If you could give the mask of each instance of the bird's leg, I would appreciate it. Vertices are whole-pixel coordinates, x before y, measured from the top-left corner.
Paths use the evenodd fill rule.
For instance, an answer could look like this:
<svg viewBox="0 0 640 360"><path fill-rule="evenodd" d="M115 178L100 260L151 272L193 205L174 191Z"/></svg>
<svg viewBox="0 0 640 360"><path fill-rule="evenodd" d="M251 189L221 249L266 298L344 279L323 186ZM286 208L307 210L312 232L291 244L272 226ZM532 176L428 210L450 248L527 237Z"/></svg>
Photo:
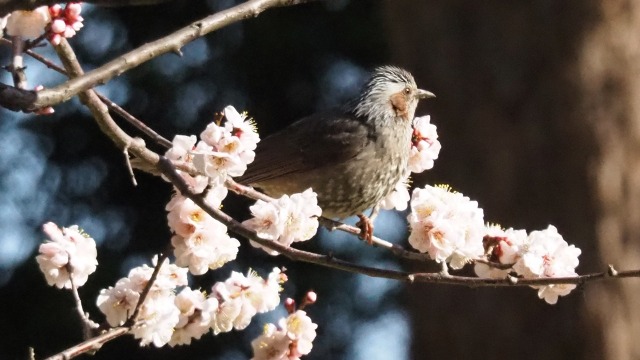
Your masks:
<svg viewBox="0 0 640 360"><path fill-rule="evenodd" d="M377 204L371 209L371 213L369 217L370 221L373 223L378 215L379 214L380 206L381 205Z"/></svg>
<svg viewBox="0 0 640 360"><path fill-rule="evenodd" d="M373 245L373 229L374 227L373 222L370 218L363 214L358 214L360 221L357 222L356 225L360 230L359 238L366 240L369 245Z"/></svg>

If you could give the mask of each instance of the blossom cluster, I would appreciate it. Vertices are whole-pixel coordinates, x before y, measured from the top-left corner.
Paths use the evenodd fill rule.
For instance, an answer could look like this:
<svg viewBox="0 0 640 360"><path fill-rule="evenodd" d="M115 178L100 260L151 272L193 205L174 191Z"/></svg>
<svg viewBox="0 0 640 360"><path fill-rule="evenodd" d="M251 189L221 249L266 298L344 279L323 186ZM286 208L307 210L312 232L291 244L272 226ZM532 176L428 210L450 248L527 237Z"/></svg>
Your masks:
<svg viewBox="0 0 640 360"><path fill-rule="evenodd" d="M310 189L308 189L301 193L286 195L268 202L260 200L250 207L253 218L242 222L245 226L256 231L259 237L277 242L285 246L289 246L294 242L305 241L310 239L316 234L319 223L317 218L321 215L321 209L317 204L317 194ZM252 245L262 249L271 255L278 255L278 252L262 246L254 241L250 241Z"/></svg>
<svg viewBox="0 0 640 360"><path fill-rule="evenodd" d="M421 252L427 252L432 259L440 263L447 262L453 269L459 269L471 260L482 256L484 252L482 241L485 232L483 210L478 207L478 203L459 193L452 191L447 186L426 186L422 188L417 188L413 191L410 203L411 212L408 216L411 233L408 241L413 247Z"/></svg>
<svg viewBox="0 0 640 360"><path fill-rule="evenodd" d="M212 207L219 207L228 192L224 184L227 176L238 176L245 172L247 165L256 157L254 152L259 139L252 122L232 106L227 106L223 112L225 121L222 125L215 121L209 124L200 135L200 142L195 136L175 135L172 146L165 154L168 159L194 166L202 175L191 175L185 172L179 172L195 193L201 193L206 190L205 199ZM211 269L216 269L236 258L240 243L235 239L228 236L226 226L214 219L189 199L178 192L166 206L169 226L174 234L171 240L178 265L188 267L192 274L200 275Z"/></svg>
<svg viewBox="0 0 640 360"><path fill-rule="evenodd" d="M195 135L176 135L173 140L171 148L165 153L165 157L170 160L182 162L193 166L203 175L194 176L181 172L182 176L196 193L201 193L208 185L215 186L223 186L227 176L239 176L243 174L247 167L255 158L255 151L259 138L252 120L246 118L246 114L241 114L232 106L226 106L223 112L224 124L220 125L218 120L210 123L200 135L200 142Z"/></svg>
<svg viewBox="0 0 640 360"><path fill-rule="evenodd" d="M50 240L40 245L39 250L39 255L36 256L36 260L45 277L48 284L60 288L72 288L72 280L74 286L79 287L85 284L89 275L95 271L97 266L97 253L95 240L81 230L75 225L68 228L60 228L55 224L50 222L43 225L43 230Z"/></svg>
<svg viewBox="0 0 640 360"><path fill-rule="evenodd" d="M175 288L179 286L186 286L188 282L187 275L187 270L166 262L161 265L156 279L152 285L144 303L140 306L136 324L131 330L134 337L141 340L141 345L147 345L151 343L158 347L162 346L170 341L173 333L173 328L178 324L180 311L175 305ZM115 286L101 290L96 302L99 309L106 317L107 322L112 326L122 326L134 312L138 304L141 295L151 278L154 268L145 265L131 269L128 276L117 281ZM157 259L153 260L155 267Z"/></svg>
<svg viewBox="0 0 640 360"><path fill-rule="evenodd" d="M409 239L411 246L421 252L426 253L434 260L440 263L447 263L455 270L476 259L486 259L488 263L476 262L475 271L479 277L502 278L512 275L527 279L563 277L574 277L578 275L575 271L581 251L573 245L569 245L552 225L541 231L534 231L528 234L525 230L503 229L495 225L484 225L483 212L476 202L444 186L427 186L414 189L411 200L411 212L408 216L411 232ZM551 304L555 304L560 296L565 296L576 287L572 284L552 284L531 286L538 290L538 296Z"/></svg>
<svg viewBox="0 0 640 360"><path fill-rule="evenodd" d="M178 266L188 267L190 272L195 275L202 275L210 269L216 269L221 267L226 263L236 258L240 244L238 240L229 236L225 225L213 218L191 200L177 192L166 206L169 227L173 233L171 241ZM219 184L207 191L205 200L214 207L220 206L222 200L226 195L227 191L225 187Z"/></svg>
<svg viewBox="0 0 640 360"><path fill-rule="evenodd" d="M50 33L48 35L49 41L54 45L58 45L63 37L66 38L72 38L83 26L83 18L80 14L81 10L81 2L68 2L64 9L58 4L52 5L48 9L51 19Z"/></svg>
<svg viewBox="0 0 640 360"><path fill-rule="evenodd" d="M17 36L27 39L34 39L44 34L48 31L47 37L53 45L59 45L61 38L72 38L83 26L83 19L80 15L82 5L78 2L68 2L64 9L58 4L49 7L43 6L37 8L31 11L25 10L20 10L14 11L0 20L0 28L6 29L6 33L11 36Z"/></svg>
<svg viewBox="0 0 640 360"><path fill-rule="evenodd" d="M255 314L273 310L279 303L279 292L286 277L275 267L265 280L253 272L247 276L234 272L228 280L216 283L208 297L205 292L187 287L187 270L172 264L163 264L144 302L140 307L138 317L130 332L145 345L152 344L158 347L168 344L172 346L192 343L192 339L200 339L202 335L211 331L215 334L246 328ZM97 305L111 326L122 326L133 313L138 304L141 294L151 277L154 268L144 265L131 270L128 276L119 280L115 286L101 290L97 300ZM176 296L176 289L182 288Z"/></svg>
<svg viewBox="0 0 640 360"><path fill-rule="evenodd" d="M234 106L227 106L224 111L225 124L221 125L215 122L210 123L200 135L201 140L197 141L195 136L187 136L179 135L174 138L173 146L165 155L168 159L185 161L193 164L198 171L206 175L211 183L224 183L227 175L233 177L242 175L248 166L255 158L255 151L259 138L253 122L243 114L238 113Z"/></svg>
<svg viewBox="0 0 640 360"><path fill-rule="evenodd" d="M489 265L480 263L475 265L475 271L480 277L503 278L510 274L515 274L526 279L565 277L577 277L575 270L579 263L578 257L581 253L580 249L568 244L558 232L556 228L550 225L547 229L539 231L533 231L527 235L526 230L501 229L496 226L489 227L483 241L486 252L490 261L498 264L511 265L509 269L498 269ZM560 296L568 295L577 286L573 284L552 284L541 286L531 286L538 290L538 296L550 304L555 304Z"/></svg>
<svg viewBox="0 0 640 360"><path fill-rule="evenodd" d="M266 324L261 335L251 342L254 354L251 360L298 360L300 356L308 354L312 348L312 342L315 338L317 325L308 317L305 311L301 310L297 310L285 318L279 320L278 325L272 324Z"/></svg>
<svg viewBox="0 0 640 360"><path fill-rule="evenodd" d="M399 211L405 210L410 199L409 190L409 178L411 173L420 173L426 170L433 168L435 159L437 159L441 149L441 145L438 139L437 129L435 125L430 123L430 116L415 117L412 124L413 128L410 155L408 162L407 174L400 180L392 192L379 204L382 209L390 210L395 209Z"/></svg>

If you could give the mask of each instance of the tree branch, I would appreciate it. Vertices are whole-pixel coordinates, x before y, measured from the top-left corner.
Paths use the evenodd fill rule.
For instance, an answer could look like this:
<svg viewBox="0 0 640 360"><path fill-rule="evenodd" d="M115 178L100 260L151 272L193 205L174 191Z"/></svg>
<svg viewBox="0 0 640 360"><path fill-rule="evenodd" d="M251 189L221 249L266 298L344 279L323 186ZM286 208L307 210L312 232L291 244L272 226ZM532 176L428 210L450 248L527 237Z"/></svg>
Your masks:
<svg viewBox="0 0 640 360"><path fill-rule="evenodd" d="M86 340L90 338L92 334L93 330L98 328L98 325L90 319L88 314L84 310L82 304L74 278L73 269L69 261L66 266L66 269L69 274L69 278L71 285L71 291L74 298L76 305L76 310L79 316L83 329L83 339ZM70 259L71 255L67 253Z"/></svg>
<svg viewBox="0 0 640 360"><path fill-rule="evenodd" d="M156 57L171 52L178 52L186 44L198 38L235 22L258 16L262 12L269 8L287 6L303 3L312 0L250 0L231 8L211 15L193 23L169 35L152 42L148 43L125 54L88 73L76 77L58 86L39 91L34 100L30 91L7 92L11 97L3 98L5 84L0 89L0 105L12 110L33 111L67 101L74 96L99 84L103 84L111 79ZM19 95L23 96L16 99Z"/></svg>
<svg viewBox="0 0 640 360"><path fill-rule="evenodd" d="M137 321L142 307L157 277L164 262L169 256L169 251L165 251L157 257L157 262L151 276L141 294L139 298L133 313L124 325L129 328L135 325Z"/></svg>
<svg viewBox="0 0 640 360"><path fill-rule="evenodd" d="M66 360L91 351L96 351L102 347L106 343L116 338L126 334L131 329L128 327L120 327L116 328L113 328L102 334L71 347L59 353L49 357L45 360Z"/></svg>

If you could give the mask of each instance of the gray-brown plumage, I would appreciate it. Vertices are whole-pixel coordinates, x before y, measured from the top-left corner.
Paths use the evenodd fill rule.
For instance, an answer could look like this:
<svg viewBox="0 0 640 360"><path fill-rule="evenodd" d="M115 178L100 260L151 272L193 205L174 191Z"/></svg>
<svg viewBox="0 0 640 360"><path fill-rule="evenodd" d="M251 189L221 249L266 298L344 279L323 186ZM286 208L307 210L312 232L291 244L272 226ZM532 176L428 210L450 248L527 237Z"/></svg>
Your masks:
<svg viewBox="0 0 640 360"><path fill-rule="evenodd" d="M256 157L239 181L259 188L274 197L303 191L310 187L318 194L319 205L323 211L323 216L331 218L343 218L354 215L374 206L390 193L406 171L411 145L412 128L411 124L419 99L433 97L432 93L417 88L413 77L409 72L393 66L385 66L376 69L358 97L341 108L311 115L260 141L256 150Z"/></svg>

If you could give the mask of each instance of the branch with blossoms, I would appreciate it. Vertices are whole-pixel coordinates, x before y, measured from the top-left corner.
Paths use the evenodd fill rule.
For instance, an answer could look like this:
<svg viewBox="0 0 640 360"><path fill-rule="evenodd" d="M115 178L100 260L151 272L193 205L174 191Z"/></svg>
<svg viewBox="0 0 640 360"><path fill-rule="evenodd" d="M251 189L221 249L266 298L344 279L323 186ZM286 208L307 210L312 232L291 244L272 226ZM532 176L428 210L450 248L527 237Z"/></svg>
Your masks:
<svg viewBox="0 0 640 360"><path fill-rule="evenodd" d="M211 15L194 22L164 37L139 47L87 73L54 87L35 92L0 84L0 105L10 110L30 112L50 107L65 102L84 91L97 85L105 83L121 74L157 57L171 52L181 54L180 49L185 45L209 33L234 23L251 17L255 17L269 8L289 6L305 3L315 0L250 0L238 5ZM29 12L30 20L20 23L27 33L21 35L32 37L36 31L43 33L42 23L48 26L46 8L37 8L32 12L17 11L7 15L9 20L15 15ZM37 17L31 13L43 12ZM64 31L61 37L68 37ZM31 17L37 18L36 22Z"/></svg>
<svg viewBox="0 0 640 360"><path fill-rule="evenodd" d="M410 162L404 178L380 205L383 209L411 210L407 218L411 232L408 241L412 251L375 237L373 244L388 249L398 256L421 261L431 260L441 264L442 271L434 273L409 273L350 263L331 256L294 249L292 244L313 238L321 222L331 228L358 234L358 229L323 217L312 189L274 199L234 182L233 177L241 176L252 161L260 139L252 121L229 105L223 112L224 122L212 122L198 135L176 135L172 142L167 141L115 104L90 89L97 83L106 81L162 53L179 50L181 46L199 36L272 7L288 5L302 1L251 0L226 11L215 14L169 36L135 50L85 75L66 39L81 28L80 6L75 4L9 15L6 32L13 37L14 55L24 52L35 55L31 49L14 45L27 37L35 37L34 44L45 38L54 46L70 80L63 85L35 94L21 90L25 86L3 87L8 91L34 95L21 110L46 109L75 95L89 108L100 128L138 167L161 175L175 187L175 194L166 206L168 225L171 230L171 263L168 251L152 261L152 267L144 264L135 268L113 285L100 291L96 302L105 319L98 330L105 331L51 358L67 359L98 348L103 344L125 334L133 335L142 345L169 346L187 345L205 335L245 329L255 314L273 310L280 302L281 285L287 278L277 267L263 279L250 269L245 276L234 271L226 281L215 283L208 292L189 287L187 273L197 276L222 267L235 259L241 244L230 232L247 239L251 245L269 253L344 271L403 281L470 286L530 286L537 290L540 298L552 304L578 286L590 281L640 276L640 270L618 272L612 267L601 273L578 275L575 271L580 250L566 242L552 225L545 230L529 232L485 225L484 213L477 203L445 186L427 186L408 191L409 174L432 169L441 147L435 127L428 116L414 118ZM49 285L72 290L78 312L88 336L95 335L95 324L84 310L77 290L97 268L95 241L75 225L65 229L48 222L43 229L50 240L40 246L37 261ZM310 292L297 309L294 300L284 300L289 316L265 327L263 334L252 342L254 359L296 359L310 352L317 328L302 308L316 301L316 294ZM219 209L229 190L258 200L250 208L253 217L240 223ZM141 139L132 137L120 128L110 116L110 109L134 124L153 140L169 148L164 156L150 151ZM460 269L472 263L478 277L451 275L448 268ZM18 74L19 84L25 74Z"/></svg>
<svg viewBox="0 0 640 360"><path fill-rule="evenodd" d="M552 277L548 268L559 264L548 261L556 255L541 250L541 268L535 268L526 274L514 274L531 277L477 278L451 275L446 272L434 273L408 273L358 265L327 256L294 249L289 246L292 242L311 238L308 228L316 226L317 203L310 192L296 197L285 196L275 201L284 204L283 211L272 203L262 200L254 206L256 213L264 213L271 217L261 221L251 220L240 223L218 209L227 192L224 185L227 175L239 176L246 167L245 159L252 159L252 151L257 145L257 136L252 124L230 106L224 112L227 122L222 126L211 122L202 134L200 142L193 136L178 135L163 158L143 147L132 148L132 154L153 166L177 188L176 196L167 207L176 225L170 225L175 234L172 243L182 261L202 271L208 261L209 267L219 267L236 245L222 246L226 250L214 254L199 250L198 246L207 243L207 235L216 235L215 231L209 232L207 215L233 232L251 240L255 245L269 249L269 253L278 253L295 260L315 263L342 270L374 276L413 282L441 283L472 286L540 286L541 296L552 302L557 294L549 289L563 292L587 281L604 278L638 276L638 271L597 273L579 277L573 272L557 273ZM483 242L485 233L482 212L475 202L444 187L425 187L423 195L416 197L416 190L412 199L413 221L409 219L415 230L412 235L427 231L409 240L420 246L434 247L431 252L422 250L432 259L456 269L485 256ZM115 123L102 103L88 90L81 99L91 110L102 129L120 146L132 141ZM435 129L428 126L427 117L415 120L416 134L413 141L418 144L422 141L435 144L436 136L428 140L424 135ZM533 232L532 239L545 239L547 234L552 239L559 240L554 228L550 228L545 233ZM175 162L182 164L186 162L195 168L197 175L176 170ZM64 55L70 49L64 41L58 49L64 62L75 58L70 54ZM496 265L491 268L504 269L504 263L478 260L479 265ZM464 236L450 239L444 237L447 227ZM431 166L429 161L423 162L423 156L416 156L423 169ZM521 253L530 248L539 248L528 242L521 245ZM437 226L431 215L450 221ZM292 212L285 209L297 209L303 203L308 203L310 208ZM287 228L276 218L294 225ZM485 251L496 252L500 247L493 246ZM542 241L541 249L552 248ZM434 211L437 204L443 204L439 211ZM567 245L558 249L576 249ZM398 186L397 191L407 188ZM181 230L180 225L188 230Z"/></svg>

